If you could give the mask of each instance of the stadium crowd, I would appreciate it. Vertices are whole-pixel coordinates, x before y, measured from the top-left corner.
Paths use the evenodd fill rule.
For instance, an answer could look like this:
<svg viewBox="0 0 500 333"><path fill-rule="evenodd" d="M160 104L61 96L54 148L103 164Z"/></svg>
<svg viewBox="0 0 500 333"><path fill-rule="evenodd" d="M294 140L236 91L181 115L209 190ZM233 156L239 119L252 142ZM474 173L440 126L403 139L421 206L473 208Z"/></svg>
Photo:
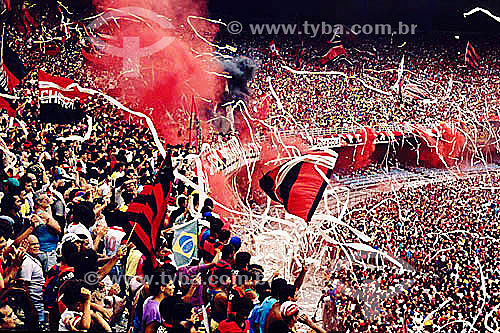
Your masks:
<svg viewBox="0 0 500 333"><path fill-rule="evenodd" d="M98 97L90 97L84 108L96 121L89 140L82 143L56 140L71 134L84 134L85 125L51 125L37 121L38 90L35 76L29 76L16 91L26 104L18 106L18 117L27 124L27 132L4 115L1 120L2 160L0 215L0 328L61 331L194 332L289 332L301 326L315 332L378 332L415 331L419 325L430 331L448 324L447 332L462 332L470 321L479 332L494 324L499 315L498 201L496 192L484 187L499 182L499 174L481 175L449 182L428 184L398 192L378 194L351 208L347 218L374 239L371 245L405 261L405 270L399 271L379 258L339 256L345 263L331 273L328 292L324 297L323 328L304 313L297 304L297 295L308 273L305 263L293 282L265 272L260 262L253 262L243 243L214 211L211 199L199 203L199 193L177 178L172 193L177 201L169 207L154 265L129 240L129 230L120 224L129 204L154 177L162 160L147 129L123 119L121 112ZM285 109L310 126L317 124L327 127L397 121L425 122L429 118L444 120L458 116L442 111L439 103L424 105L406 101L402 103L335 76L303 77L286 71L278 61L271 59L265 43L250 44L242 52L262 63L251 86L256 97L270 92L267 81L269 75ZM100 87L105 79L85 65L77 41L67 41L59 55L46 55L35 42L48 36L41 28L34 29L28 37L7 26L10 45L28 67L71 78L84 87ZM458 76L464 69L450 70L456 62L434 60L440 49L426 44L418 44L406 51L420 55L410 62L409 69L446 87L450 75ZM172 244L174 227L193 219L200 219L199 259L177 268ZM376 70L395 68L401 56L374 41L377 52L376 58L352 55L353 67L342 67L353 76L364 62ZM462 82L458 85L472 96L491 89L490 100L468 100L476 108L496 100L499 90L493 87L498 65L492 61L487 64L488 82ZM370 84L387 91L396 74L388 71ZM178 157L190 152L189 147L170 147L172 155ZM282 54L285 58L296 47L283 42ZM281 115L274 103L270 116ZM450 47L447 59L453 58L455 50ZM291 123L275 123L287 130ZM185 170L187 178L195 178L191 170ZM361 262L352 266L348 264L353 258ZM306 64L304 69L314 69L316 65ZM304 56L314 57L308 50Z"/></svg>
<svg viewBox="0 0 500 333"><path fill-rule="evenodd" d="M332 272L326 302L329 315L323 314L327 328L342 331L390 332L403 331L406 325L408 331L435 331L441 327L448 332L463 332L471 326L479 332L498 327L498 305L500 301L500 282L498 257L500 224L498 219L500 202L497 195L487 187L492 184L498 184L500 176L498 172L474 175L458 180L436 181L413 187L405 187L393 192L380 192L361 201L350 210L348 218L353 224L373 237L373 246L400 260L405 270L394 269L384 258L366 254L351 258L358 262L351 267L347 260Z"/></svg>

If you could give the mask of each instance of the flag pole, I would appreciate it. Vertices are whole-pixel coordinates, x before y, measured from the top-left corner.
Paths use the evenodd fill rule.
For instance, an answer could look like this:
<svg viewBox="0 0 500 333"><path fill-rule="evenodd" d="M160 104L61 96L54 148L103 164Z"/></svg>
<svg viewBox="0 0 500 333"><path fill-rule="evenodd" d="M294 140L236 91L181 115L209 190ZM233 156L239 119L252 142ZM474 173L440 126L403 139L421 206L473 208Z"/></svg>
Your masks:
<svg viewBox="0 0 500 333"><path fill-rule="evenodd" d="M126 242L126 244L128 244L130 240L132 235L133 235L135 228L137 224L137 222L135 222L132 229Z"/></svg>
<svg viewBox="0 0 500 333"><path fill-rule="evenodd" d="M194 96L192 99L191 111L190 114L189 131L189 146L191 146L192 129L193 117L193 110Z"/></svg>
<svg viewBox="0 0 500 333"><path fill-rule="evenodd" d="M3 65L3 59L4 43L4 35L5 27L5 23L2 23L2 38L0 54L0 65Z"/></svg>

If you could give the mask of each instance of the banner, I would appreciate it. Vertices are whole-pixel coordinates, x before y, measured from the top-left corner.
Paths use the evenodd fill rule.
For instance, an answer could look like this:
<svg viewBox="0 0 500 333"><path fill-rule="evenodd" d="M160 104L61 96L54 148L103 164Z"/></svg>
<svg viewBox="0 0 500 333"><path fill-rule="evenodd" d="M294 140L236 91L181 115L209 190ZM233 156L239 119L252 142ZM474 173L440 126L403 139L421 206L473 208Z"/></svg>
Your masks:
<svg viewBox="0 0 500 333"><path fill-rule="evenodd" d="M52 76L42 71L39 71L40 105L40 121L45 122L63 124L73 123L84 118L84 114L80 104L85 101L89 94L81 91L79 86L72 80L67 78Z"/></svg>
<svg viewBox="0 0 500 333"><path fill-rule="evenodd" d="M326 54L320 57L319 62L322 66L329 62L333 60L335 60L341 57L345 58L346 54L346 51L342 44L340 40L336 40L331 44L335 44L329 50Z"/></svg>

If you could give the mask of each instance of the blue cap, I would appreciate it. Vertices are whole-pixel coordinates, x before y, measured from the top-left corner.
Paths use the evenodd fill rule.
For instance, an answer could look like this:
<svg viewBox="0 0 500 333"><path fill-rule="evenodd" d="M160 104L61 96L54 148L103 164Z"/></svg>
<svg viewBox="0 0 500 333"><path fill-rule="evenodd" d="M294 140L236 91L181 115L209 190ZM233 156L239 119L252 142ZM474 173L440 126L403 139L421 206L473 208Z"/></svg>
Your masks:
<svg viewBox="0 0 500 333"><path fill-rule="evenodd" d="M233 245L236 251L236 252L240 249L241 245L241 239L239 237L235 236L231 237L231 238L229 243Z"/></svg>
<svg viewBox="0 0 500 333"><path fill-rule="evenodd" d="M3 181L3 182L10 186L19 187L20 185L19 181L17 179L13 178L9 178Z"/></svg>

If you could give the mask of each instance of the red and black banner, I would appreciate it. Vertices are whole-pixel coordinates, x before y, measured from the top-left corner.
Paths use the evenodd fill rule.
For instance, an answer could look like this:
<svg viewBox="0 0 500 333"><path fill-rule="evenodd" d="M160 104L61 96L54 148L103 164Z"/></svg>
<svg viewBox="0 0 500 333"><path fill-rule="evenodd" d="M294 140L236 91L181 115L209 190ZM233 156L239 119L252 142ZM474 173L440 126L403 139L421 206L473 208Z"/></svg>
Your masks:
<svg viewBox="0 0 500 333"><path fill-rule="evenodd" d="M82 110L81 103L85 101L89 94L82 92L80 87L72 80L67 78L53 76L39 70L40 105L40 120L43 122L65 124L76 122L84 118L84 114Z"/></svg>
<svg viewBox="0 0 500 333"><path fill-rule="evenodd" d="M280 171L282 165L268 172L260 181L260 186L267 195L273 200L282 204L289 213L302 218L306 221L310 221L322 197L327 185L327 183L317 170L318 168L329 180L334 170L312 162L302 161L293 166L285 175L280 175ZM279 184L277 179L284 177Z"/></svg>
<svg viewBox="0 0 500 333"><path fill-rule="evenodd" d="M465 53L465 63L474 69L477 70L479 69L479 60L480 58L476 51L470 42L468 42L467 45Z"/></svg>
<svg viewBox="0 0 500 333"><path fill-rule="evenodd" d="M128 225L126 229L130 229L132 234L130 239L147 258L152 260L153 267L157 267L156 256L156 250L158 249L161 229L168 205L175 202L175 198L171 197L170 194L174 179L172 161L169 153L164 160L156 177L152 185L146 185L140 193L128 207L127 212Z"/></svg>
<svg viewBox="0 0 500 333"><path fill-rule="evenodd" d="M322 66L323 65L333 60L337 60L341 58L346 56L346 51L343 46L340 40L337 40L332 43L334 44L326 54L321 57L320 56L319 62Z"/></svg>
<svg viewBox="0 0 500 333"><path fill-rule="evenodd" d="M0 93L4 94L8 94L12 93L14 89L23 79L28 74L27 70L21 61L18 55L10 49L6 41L3 41L3 57L0 63ZM15 117L16 113L9 101L0 96L0 108L8 111L9 115Z"/></svg>
<svg viewBox="0 0 500 333"><path fill-rule="evenodd" d="M426 99L430 98L430 94L429 93L423 85L416 83L408 83L405 88L404 91L404 96L412 98L418 100Z"/></svg>

